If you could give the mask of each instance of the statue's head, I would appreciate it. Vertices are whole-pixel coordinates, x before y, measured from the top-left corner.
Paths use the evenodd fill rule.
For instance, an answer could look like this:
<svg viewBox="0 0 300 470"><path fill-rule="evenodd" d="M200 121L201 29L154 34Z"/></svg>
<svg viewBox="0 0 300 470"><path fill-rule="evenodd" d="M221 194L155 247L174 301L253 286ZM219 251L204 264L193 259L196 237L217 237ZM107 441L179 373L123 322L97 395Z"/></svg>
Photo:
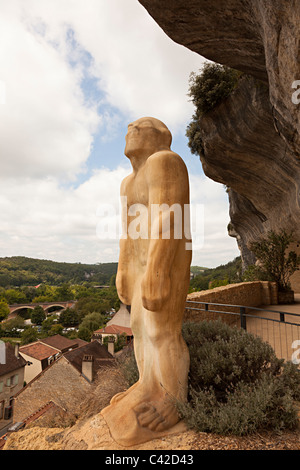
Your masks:
<svg viewBox="0 0 300 470"><path fill-rule="evenodd" d="M142 158L147 157L158 151L170 149L172 138L170 131L164 123L157 119L152 117L143 117L128 125L128 131L126 137L125 155L129 158L133 157Z"/></svg>

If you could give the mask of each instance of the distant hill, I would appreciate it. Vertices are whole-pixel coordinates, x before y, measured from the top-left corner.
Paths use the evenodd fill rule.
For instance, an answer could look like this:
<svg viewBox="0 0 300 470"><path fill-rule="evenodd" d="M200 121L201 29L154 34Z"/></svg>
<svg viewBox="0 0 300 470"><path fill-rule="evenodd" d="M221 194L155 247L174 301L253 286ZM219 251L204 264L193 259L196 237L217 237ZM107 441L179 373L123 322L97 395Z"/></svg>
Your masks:
<svg viewBox="0 0 300 470"><path fill-rule="evenodd" d="M108 263L86 264L79 263L57 262L49 260L43 260L19 256L9 257L0 258L0 287L6 287L35 286L42 283L54 286L57 286L65 283L80 284L85 282L102 285L106 285L110 283L111 277L116 274L118 262ZM209 268L198 266L192 266L191 271L194 275L191 281L191 289L195 289L200 290L209 288L209 284L214 281L227 282L227 283L239 281L241 267L241 260L240 257L224 265L214 268Z"/></svg>
<svg viewBox="0 0 300 470"><path fill-rule="evenodd" d="M236 282L241 282L241 259L242 258L238 257L224 265L221 265L215 268L201 268L202 272L198 270L198 274L196 271L194 276L190 283L190 291L197 290L205 290L211 287L215 287L219 285L224 285Z"/></svg>
<svg viewBox="0 0 300 470"><path fill-rule="evenodd" d="M117 267L118 263L106 263L88 264L76 263L58 262L47 260L43 260L19 256L0 258L0 287L34 286L43 283L55 286L68 282L73 283L91 282L99 284L109 284L111 278L117 271Z"/></svg>
<svg viewBox="0 0 300 470"><path fill-rule="evenodd" d="M194 274L194 276L202 273L206 270L210 268L205 267L195 266L191 266L190 271L190 272Z"/></svg>

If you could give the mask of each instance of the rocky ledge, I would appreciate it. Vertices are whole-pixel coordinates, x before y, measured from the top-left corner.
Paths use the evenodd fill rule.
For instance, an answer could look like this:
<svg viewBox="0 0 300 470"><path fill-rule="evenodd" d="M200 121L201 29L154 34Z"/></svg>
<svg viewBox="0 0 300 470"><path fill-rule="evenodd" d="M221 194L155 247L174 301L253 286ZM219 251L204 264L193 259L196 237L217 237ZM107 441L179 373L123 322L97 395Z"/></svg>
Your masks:
<svg viewBox="0 0 300 470"><path fill-rule="evenodd" d="M300 2L296 0L271 2L267 0L216 0L208 2L204 0L178 1L139 0L149 13L172 39L208 59L241 71L247 75L241 79L237 88L229 98L203 117L200 123L203 148L201 159L204 171L209 177L228 186L231 219L229 234L236 237L246 264L253 260L247 248L250 242L271 229L276 230L283 228L294 230L296 238L300 240L299 208L300 200L300 107L295 96L295 81L300 80Z"/></svg>
<svg viewBox="0 0 300 470"><path fill-rule="evenodd" d="M188 450L300 450L299 429L293 432L263 432L253 435L240 437L236 436L223 436L200 432L196 432L191 430L151 441L135 447L123 448L114 442L101 415L97 415L85 422L68 429L58 428L48 428L36 426L20 431L11 434L3 450L95 450L110 451L137 450L141 451L148 450L179 451Z"/></svg>

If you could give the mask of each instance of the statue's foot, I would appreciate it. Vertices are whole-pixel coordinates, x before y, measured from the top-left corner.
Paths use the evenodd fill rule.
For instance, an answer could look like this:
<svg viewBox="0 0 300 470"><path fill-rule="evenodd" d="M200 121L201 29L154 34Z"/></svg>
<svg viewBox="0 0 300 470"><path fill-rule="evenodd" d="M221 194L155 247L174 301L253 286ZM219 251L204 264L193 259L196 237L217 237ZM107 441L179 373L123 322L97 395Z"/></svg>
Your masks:
<svg viewBox="0 0 300 470"><path fill-rule="evenodd" d="M186 430L184 423L180 421L176 409L172 403L164 397L155 401L151 401L151 395L146 394L143 386L140 383L132 392L102 410L101 413L105 420L109 428L112 437L118 444L126 447L135 445L176 432L182 432Z"/></svg>
<svg viewBox="0 0 300 470"><path fill-rule="evenodd" d="M113 396L111 400L110 399L110 404L114 404L118 402L122 399L124 398L130 393L138 387L139 383L139 381L137 382L129 388L123 392L120 392Z"/></svg>
<svg viewBox="0 0 300 470"><path fill-rule="evenodd" d="M176 409L172 403L168 402L162 400L161 402L144 402L138 405L134 408L137 418L139 425L152 431L158 432L162 432L169 429L173 426L179 421L179 417Z"/></svg>

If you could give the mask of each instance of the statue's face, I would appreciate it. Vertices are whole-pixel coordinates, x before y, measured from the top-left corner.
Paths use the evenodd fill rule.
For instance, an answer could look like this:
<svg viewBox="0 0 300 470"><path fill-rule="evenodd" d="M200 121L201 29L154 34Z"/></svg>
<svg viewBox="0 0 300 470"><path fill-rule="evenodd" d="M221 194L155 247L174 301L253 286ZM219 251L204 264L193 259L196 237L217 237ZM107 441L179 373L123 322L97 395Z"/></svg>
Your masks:
<svg viewBox="0 0 300 470"><path fill-rule="evenodd" d="M125 151L125 155L129 157L135 156L138 157L149 156L153 153L159 150L162 146L163 136L159 122L153 118L142 118L128 125L128 130L127 134L125 138L126 142Z"/></svg>

